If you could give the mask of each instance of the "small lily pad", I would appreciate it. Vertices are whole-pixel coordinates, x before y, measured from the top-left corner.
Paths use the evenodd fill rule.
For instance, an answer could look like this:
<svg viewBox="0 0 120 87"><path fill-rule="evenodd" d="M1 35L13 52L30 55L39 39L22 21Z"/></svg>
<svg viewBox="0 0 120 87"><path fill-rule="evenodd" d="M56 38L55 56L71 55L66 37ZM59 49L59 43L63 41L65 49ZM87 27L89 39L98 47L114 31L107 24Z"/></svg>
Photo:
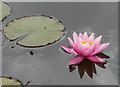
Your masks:
<svg viewBox="0 0 120 87"><path fill-rule="evenodd" d="M60 39L64 32L64 26L62 22L61 21L48 16L42 15L38 15L40 16L28 16L16 19L17 20L14 20L7 24L7 25L4 29L4 34L9 40L13 41L19 38L19 39L16 43L21 46L28 47L38 47L45 46L49 44L51 44L55 42Z"/></svg>
<svg viewBox="0 0 120 87"><path fill-rule="evenodd" d="M10 77L0 77L0 87L5 87L3 86L8 87L6 86L10 87L8 86L13 87L11 86L16 87L23 87L20 81L12 78Z"/></svg>
<svg viewBox="0 0 120 87"><path fill-rule="evenodd" d="M3 2L0 2L0 20L3 21L6 17L10 15L10 8L7 3Z"/></svg>

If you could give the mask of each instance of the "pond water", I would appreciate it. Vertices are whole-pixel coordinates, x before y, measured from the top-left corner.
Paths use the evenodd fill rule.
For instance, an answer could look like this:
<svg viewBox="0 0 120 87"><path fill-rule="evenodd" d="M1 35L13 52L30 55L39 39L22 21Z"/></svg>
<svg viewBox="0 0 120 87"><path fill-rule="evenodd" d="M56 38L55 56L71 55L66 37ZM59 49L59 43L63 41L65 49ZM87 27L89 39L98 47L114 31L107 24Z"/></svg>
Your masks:
<svg viewBox="0 0 120 87"><path fill-rule="evenodd" d="M22 47L16 45L15 42L9 42L8 40L4 40L2 51L2 75L5 76L16 78L20 80L25 84L27 81L31 81L31 85L117 85L118 83L118 10L117 3L107 2L102 3L102 2L87 3L80 2L75 3L63 2L59 3L55 2L56 3L40 2L9 2L10 7L12 10L12 14L8 19L3 22L3 27L10 21L16 18L29 15L36 14L44 14L48 15L53 16L57 19L61 19L63 22L66 29L66 34L62 39L55 43L51 45L49 45L45 47L37 48L33 49L33 48L30 49ZM79 76L78 72L76 69L75 71L70 73L68 67L68 63L72 55L64 54L66 53L61 52L60 47L60 45L64 45L68 46L69 44L67 37L71 37L72 39L72 34L74 30L78 33L83 32L81 33L86 32L90 34L93 32L98 36L102 34L103 36L102 42L109 42L111 43L109 47L103 51L105 53L111 57L106 65L106 69L103 69L99 67L96 67L98 73L94 75L93 79L89 78L86 73L83 78L84 79L80 79Z"/></svg>

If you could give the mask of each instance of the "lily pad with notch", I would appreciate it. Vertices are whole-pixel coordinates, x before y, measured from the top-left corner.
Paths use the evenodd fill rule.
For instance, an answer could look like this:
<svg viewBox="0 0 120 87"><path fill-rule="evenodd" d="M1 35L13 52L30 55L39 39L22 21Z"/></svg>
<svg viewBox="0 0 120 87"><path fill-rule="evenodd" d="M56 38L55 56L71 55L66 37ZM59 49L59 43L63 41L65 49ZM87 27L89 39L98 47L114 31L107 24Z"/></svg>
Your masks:
<svg viewBox="0 0 120 87"><path fill-rule="evenodd" d="M48 45L53 43L57 41L62 38L63 34L64 36L64 31L65 29L63 23L61 21L51 17L44 15L36 15L32 16L27 16L16 19L7 24L5 28L4 29L4 35L11 41L15 41L17 39L18 41L16 43L21 46L26 47L30 47L31 49L31 47L35 48L36 47L40 47Z"/></svg>

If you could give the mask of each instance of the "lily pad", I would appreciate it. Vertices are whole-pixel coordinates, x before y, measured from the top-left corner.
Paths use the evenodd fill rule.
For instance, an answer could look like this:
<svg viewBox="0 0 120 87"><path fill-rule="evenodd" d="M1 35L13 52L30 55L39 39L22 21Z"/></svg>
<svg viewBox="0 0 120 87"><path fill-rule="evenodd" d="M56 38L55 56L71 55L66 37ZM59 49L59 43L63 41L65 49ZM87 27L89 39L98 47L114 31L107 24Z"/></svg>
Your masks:
<svg viewBox="0 0 120 87"><path fill-rule="evenodd" d="M4 87L5 85L5 87L9 86L10 87L23 87L20 81L12 78L10 77L0 77L0 87Z"/></svg>
<svg viewBox="0 0 120 87"><path fill-rule="evenodd" d="M55 42L60 39L64 32L64 26L62 22L61 21L51 17L43 15L38 15L40 16L28 16L16 19L17 20L14 20L7 24L7 25L4 29L4 34L9 40L13 41L19 38L19 39L16 43L19 45L26 47L38 47L45 46L49 44L51 44Z"/></svg>
<svg viewBox="0 0 120 87"><path fill-rule="evenodd" d="M10 15L10 8L7 3L3 2L0 2L0 20L2 20L3 21L6 17Z"/></svg>

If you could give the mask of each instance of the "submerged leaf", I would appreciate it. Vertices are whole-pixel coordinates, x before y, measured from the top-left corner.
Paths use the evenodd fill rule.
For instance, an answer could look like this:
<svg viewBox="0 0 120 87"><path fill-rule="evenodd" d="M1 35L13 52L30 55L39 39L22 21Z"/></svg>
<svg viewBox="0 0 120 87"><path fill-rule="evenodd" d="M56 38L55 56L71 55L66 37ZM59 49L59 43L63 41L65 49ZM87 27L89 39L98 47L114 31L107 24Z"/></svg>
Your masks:
<svg viewBox="0 0 120 87"><path fill-rule="evenodd" d="M36 47L45 46L49 44L51 44L55 42L60 39L64 32L64 28L63 23L59 20L54 19L50 17L43 15L39 16L29 16L20 18L12 21L8 24L7 25L4 30L4 33L7 38L12 41L17 39L20 38L20 40L16 43L19 45L26 47Z"/></svg>
<svg viewBox="0 0 120 87"><path fill-rule="evenodd" d="M3 21L6 17L10 15L10 9L7 3L3 2L0 2L0 20L2 20Z"/></svg>
<svg viewBox="0 0 120 87"><path fill-rule="evenodd" d="M8 87L6 86L11 87L23 87L20 81L12 78L10 77L0 77L0 87Z"/></svg>

